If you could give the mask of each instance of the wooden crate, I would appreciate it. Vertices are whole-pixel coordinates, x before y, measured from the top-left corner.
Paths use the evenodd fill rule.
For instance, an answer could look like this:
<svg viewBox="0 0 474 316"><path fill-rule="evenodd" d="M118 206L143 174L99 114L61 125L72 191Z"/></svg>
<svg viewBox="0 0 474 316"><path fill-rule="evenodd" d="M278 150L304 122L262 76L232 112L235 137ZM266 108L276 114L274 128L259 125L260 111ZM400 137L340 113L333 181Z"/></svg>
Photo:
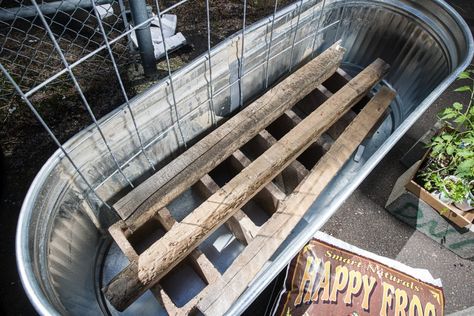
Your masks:
<svg viewBox="0 0 474 316"><path fill-rule="evenodd" d="M403 222L424 234L431 239L463 258L470 258L474 257L474 226L461 228L450 220L448 220L430 205L411 192L406 189L406 185L410 182L418 167L419 161L399 177L394 186L385 206L386 210Z"/></svg>
<svg viewBox="0 0 474 316"><path fill-rule="evenodd" d="M426 190L414 181L414 177L426 156L426 154L423 159L417 163L418 166L412 176L410 180L405 186L407 190L429 205L441 215L448 219L459 227L463 228L471 226L473 222L474 218L474 211L465 212L459 209L455 206L451 204L446 204Z"/></svg>

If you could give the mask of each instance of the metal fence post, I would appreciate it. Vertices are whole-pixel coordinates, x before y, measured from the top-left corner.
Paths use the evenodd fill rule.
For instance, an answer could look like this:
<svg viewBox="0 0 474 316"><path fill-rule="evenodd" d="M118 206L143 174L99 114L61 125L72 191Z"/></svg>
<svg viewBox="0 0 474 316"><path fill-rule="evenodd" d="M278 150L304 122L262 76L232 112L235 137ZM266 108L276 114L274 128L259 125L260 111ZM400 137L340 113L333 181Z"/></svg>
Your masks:
<svg viewBox="0 0 474 316"><path fill-rule="evenodd" d="M146 23L144 26L140 27L135 30L137 41L138 46L145 75L148 76L154 75L156 72L156 67L153 44L150 29L150 23ZM142 23L148 19L148 15L145 0L133 0L129 1L130 9L134 25L138 25Z"/></svg>

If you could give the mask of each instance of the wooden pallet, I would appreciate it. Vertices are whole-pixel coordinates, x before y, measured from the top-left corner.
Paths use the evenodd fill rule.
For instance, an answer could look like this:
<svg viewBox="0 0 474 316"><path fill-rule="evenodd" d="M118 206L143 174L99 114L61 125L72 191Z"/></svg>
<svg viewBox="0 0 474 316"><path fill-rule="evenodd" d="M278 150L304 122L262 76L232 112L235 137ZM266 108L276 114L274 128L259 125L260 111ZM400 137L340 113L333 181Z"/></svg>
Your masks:
<svg viewBox="0 0 474 316"><path fill-rule="evenodd" d="M103 289L105 296L116 309L124 310L149 288L170 315L188 314L197 309L207 315L220 315L226 312L285 239L320 193L377 123L394 97L394 92L384 87L370 102L365 96L382 77L389 67L378 59L352 80L341 70L336 70L342 58L343 51L339 46L334 46L278 85L209 135L159 172L160 177L152 176L151 187L140 186L115 205L123 219L110 227L109 232L130 261L129 265ZM189 263L208 286L183 306L177 307L159 282L183 260ZM222 275L213 263L196 247L223 223L245 248ZM178 223L167 208L168 204L190 187L206 201ZM148 236L152 221L158 223L167 233L140 253L136 250L137 236ZM268 217L263 225L257 226L248 215L249 211L244 208L254 202L262 208ZM214 170L224 164L234 176L220 187L215 180ZM367 103L356 117L349 108ZM307 73L314 79L308 84ZM266 114L256 119L262 109ZM224 146L215 152L216 144ZM286 106L279 106L282 97Z"/></svg>

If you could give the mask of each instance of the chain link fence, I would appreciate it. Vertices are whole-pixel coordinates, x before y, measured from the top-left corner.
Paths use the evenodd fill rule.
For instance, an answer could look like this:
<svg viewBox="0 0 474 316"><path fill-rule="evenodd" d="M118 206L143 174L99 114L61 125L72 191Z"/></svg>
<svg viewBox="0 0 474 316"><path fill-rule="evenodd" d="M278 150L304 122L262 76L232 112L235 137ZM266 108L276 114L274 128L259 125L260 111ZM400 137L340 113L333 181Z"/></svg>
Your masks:
<svg viewBox="0 0 474 316"><path fill-rule="evenodd" d="M62 79L63 83L68 78L60 78L66 68L47 32L35 7L30 0L19 0L9 1L1 0L0 5L0 61L23 91L31 90L52 77L57 81ZM77 65L73 72L80 78L90 78L110 71L110 60L106 51L94 52L105 43L98 24L97 18L90 0L63 0L61 1L42 1L37 3L67 62L71 65ZM124 5L121 0L96 0L99 15L107 37L111 40L122 34L128 24ZM115 43L113 49L115 60L121 65L134 61L130 53L128 39L125 37ZM12 101L13 91L12 87L2 83L2 89L0 93L0 101L9 103Z"/></svg>

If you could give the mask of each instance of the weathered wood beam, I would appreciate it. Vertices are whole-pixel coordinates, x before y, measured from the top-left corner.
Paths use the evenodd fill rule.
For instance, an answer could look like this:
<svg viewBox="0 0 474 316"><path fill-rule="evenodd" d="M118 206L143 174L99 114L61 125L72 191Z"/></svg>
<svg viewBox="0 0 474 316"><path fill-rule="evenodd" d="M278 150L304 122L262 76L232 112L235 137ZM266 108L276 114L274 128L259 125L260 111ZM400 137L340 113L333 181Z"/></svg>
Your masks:
<svg viewBox="0 0 474 316"><path fill-rule="evenodd" d="M222 276L209 259L200 250L196 249L190 253L189 258L191 263L200 276L204 280L208 283L212 283ZM162 208L156 213L155 217L160 223L166 231L170 231L177 222L172 216L167 208Z"/></svg>
<svg viewBox="0 0 474 316"><path fill-rule="evenodd" d="M306 169L302 163L295 159L288 167L284 169L280 175L276 179L275 177L275 181L280 187L280 188L284 189L285 193L289 193L293 191L301 180L310 172ZM259 150L259 151L263 152L269 148L278 141L266 130L262 130L249 144L251 148L255 151Z"/></svg>
<svg viewBox="0 0 474 316"><path fill-rule="evenodd" d="M211 283L219 279L221 275L208 258L199 250L195 249L189 255L190 262L196 271L206 283ZM114 240L122 251L130 261L138 260L139 255L130 243L128 239L132 234L133 232L129 231L123 221L119 221L109 228L109 232ZM163 208L153 213L149 219L150 220L153 218L158 221L165 231L168 231L177 223L167 208ZM252 230L252 236L256 236L256 230ZM158 289L153 292L158 293L162 290Z"/></svg>
<svg viewBox="0 0 474 316"><path fill-rule="evenodd" d="M198 295L202 298L198 304L198 309L205 315L219 316L224 314L243 292L298 223L319 195L348 160L359 145L367 136L380 119L395 96L394 92L385 86L366 106L347 128L298 187L282 204L278 212L264 224L255 239L248 245L218 282L209 286Z"/></svg>
<svg viewBox="0 0 474 316"><path fill-rule="evenodd" d="M225 223L227 227L240 242L246 245L250 242L257 233L258 228L252 221L243 211L239 209L229 220ZM219 190L219 186L217 184L209 175L206 175L202 178L201 178L195 186L201 193L205 198L209 197Z"/></svg>
<svg viewBox="0 0 474 316"><path fill-rule="evenodd" d="M286 197L285 193L280 190L273 182L270 182L257 193L254 198L263 209L269 214L273 214L277 209L280 202ZM242 153L244 152L237 150L229 159L230 164L236 171L240 172L251 164L251 160Z"/></svg>
<svg viewBox="0 0 474 316"><path fill-rule="evenodd" d="M327 88L328 90L325 95L330 95L338 90L347 83L348 80L350 80L350 76L343 70L339 68L330 78L323 83L323 86ZM354 111L358 112L362 109L364 105L368 103L370 99L370 96L365 96L360 102L353 107Z"/></svg>
<svg viewBox="0 0 474 316"><path fill-rule="evenodd" d="M332 75L339 66L345 50L337 43L285 79L237 114L145 181L120 200L114 204L114 208L121 218L125 220L129 226L133 226L133 222L153 206L160 208L168 204L203 176L208 173L282 114Z"/></svg>
<svg viewBox="0 0 474 316"><path fill-rule="evenodd" d="M316 139L333 124L356 103L378 82L388 70L388 65L379 58L306 118L251 164L180 222L173 226L172 229L140 255L138 261L131 263L112 280L103 290L106 297L117 310L122 311L148 289L155 284L217 228L222 224L261 189L303 152ZM273 107L279 107L277 102Z"/></svg>
<svg viewBox="0 0 474 316"><path fill-rule="evenodd" d="M327 131L321 135L314 143L317 146L321 148L324 152L328 150L334 141L328 136ZM292 128L297 125L302 121L302 119L297 113L292 110L287 110L285 114L290 122ZM338 124L339 120L332 125L328 130L329 131L334 125Z"/></svg>

